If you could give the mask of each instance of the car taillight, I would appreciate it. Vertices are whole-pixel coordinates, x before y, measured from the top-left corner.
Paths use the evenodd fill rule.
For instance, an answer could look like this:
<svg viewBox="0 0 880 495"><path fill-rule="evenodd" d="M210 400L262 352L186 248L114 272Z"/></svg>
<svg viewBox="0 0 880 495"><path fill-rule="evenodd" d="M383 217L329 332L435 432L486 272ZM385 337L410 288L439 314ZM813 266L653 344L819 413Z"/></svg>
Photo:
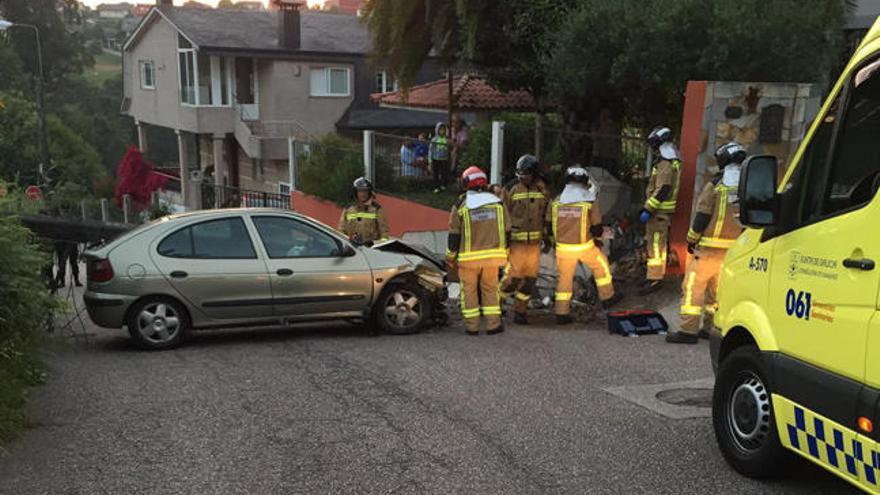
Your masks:
<svg viewBox="0 0 880 495"><path fill-rule="evenodd" d="M114 272L110 261L106 259L98 259L90 262L88 273L89 280L93 282L106 282L111 280L114 276Z"/></svg>

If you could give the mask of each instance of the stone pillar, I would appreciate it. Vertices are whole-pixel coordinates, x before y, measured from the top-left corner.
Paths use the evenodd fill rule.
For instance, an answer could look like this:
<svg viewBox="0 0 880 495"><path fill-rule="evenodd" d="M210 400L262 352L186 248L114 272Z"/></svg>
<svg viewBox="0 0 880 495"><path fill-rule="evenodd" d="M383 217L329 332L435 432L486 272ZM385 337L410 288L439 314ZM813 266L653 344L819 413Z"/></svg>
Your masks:
<svg viewBox="0 0 880 495"><path fill-rule="evenodd" d="M190 184L190 176L188 162L188 150L184 132L180 130L175 130L178 142L178 151L180 170L181 192L184 205L188 208L193 209L197 209L199 205L190 204L191 195L189 190Z"/></svg>
<svg viewBox="0 0 880 495"><path fill-rule="evenodd" d="M214 174L214 181L216 186L224 186L230 182L225 180L228 172L224 152L225 134L213 134L213 152Z"/></svg>
<svg viewBox="0 0 880 495"><path fill-rule="evenodd" d="M147 151L148 144L146 128L143 124L136 120L135 123L137 131L138 143L139 150L143 153Z"/></svg>

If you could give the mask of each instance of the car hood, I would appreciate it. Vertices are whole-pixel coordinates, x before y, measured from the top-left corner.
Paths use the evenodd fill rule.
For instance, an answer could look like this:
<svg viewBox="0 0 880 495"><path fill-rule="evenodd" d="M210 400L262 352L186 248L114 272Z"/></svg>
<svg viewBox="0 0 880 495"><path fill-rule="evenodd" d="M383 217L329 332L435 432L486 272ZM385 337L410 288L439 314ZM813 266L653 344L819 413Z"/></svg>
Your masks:
<svg viewBox="0 0 880 495"><path fill-rule="evenodd" d="M398 239L392 239L374 244L371 249L365 249L365 252L372 250L388 253L395 253L403 255L416 256L421 258L441 271L446 271L445 259L440 255L431 251L426 247L422 245L413 243L408 243Z"/></svg>

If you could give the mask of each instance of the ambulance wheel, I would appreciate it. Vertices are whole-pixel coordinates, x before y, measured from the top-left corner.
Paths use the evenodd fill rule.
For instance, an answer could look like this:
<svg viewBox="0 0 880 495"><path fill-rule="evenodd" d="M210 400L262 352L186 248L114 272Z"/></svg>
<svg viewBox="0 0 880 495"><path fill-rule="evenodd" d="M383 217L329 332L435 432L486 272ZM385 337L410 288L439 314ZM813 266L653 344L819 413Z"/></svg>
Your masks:
<svg viewBox="0 0 880 495"><path fill-rule="evenodd" d="M392 281L385 287L378 300L374 312L376 326L387 334L399 335L416 333L425 328L432 317L431 299L428 293L417 283L409 281Z"/></svg>
<svg viewBox="0 0 880 495"><path fill-rule="evenodd" d="M713 424L717 442L726 461L740 474L755 478L766 477L774 471L784 451L778 436L771 398L771 392L767 387L768 372L760 359L758 348L750 345L735 349L721 364L716 379L713 397Z"/></svg>

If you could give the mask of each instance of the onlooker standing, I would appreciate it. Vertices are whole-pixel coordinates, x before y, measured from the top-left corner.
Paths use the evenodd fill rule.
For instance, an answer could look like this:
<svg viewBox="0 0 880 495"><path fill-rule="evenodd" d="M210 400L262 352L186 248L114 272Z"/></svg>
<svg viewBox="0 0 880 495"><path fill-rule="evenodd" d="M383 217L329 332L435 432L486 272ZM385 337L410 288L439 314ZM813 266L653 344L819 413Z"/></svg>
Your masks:
<svg viewBox="0 0 880 495"><path fill-rule="evenodd" d="M66 268L69 263L73 280L77 287L83 286L79 279L79 256L78 243L71 241L55 241L55 247L57 258L57 271L55 279L55 287L64 287L66 282Z"/></svg>
<svg viewBox="0 0 880 495"><path fill-rule="evenodd" d="M412 177L419 177L423 175L423 171L415 165L416 155L416 148L415 141L409 139L401 145L400 152L400 160L403 176Z"/></svg>
<svg viewBox="0 0 880 495"><path fill-rule="evenodd" d="M414 166L418 168L422 171L422 175L430 175L429 156L429 144L426 133L423 132L418 135L418 139L413 143L414 145L415 157Z"/></svg>
<svg viewBox="0 0 880 495"><path fill-rule="evenodd" d="M435 129L435 135L430 142L429 151L429 156L433 172L434 184L435 188L433 192L438 193L445 190L449 180L450 166L450 147L447 135L447 126L441 122L436 124Z"/></svg>
<svg viewBox="0 0 880 495"><path fill-rule="evenodd" d="M454 116L452 123L452 148L451 152L452 162L452 170L457 171L460 167L459 159L463 156L464 150L468 144L469 134L468 126L464 120L459 116Z"/></svg>

